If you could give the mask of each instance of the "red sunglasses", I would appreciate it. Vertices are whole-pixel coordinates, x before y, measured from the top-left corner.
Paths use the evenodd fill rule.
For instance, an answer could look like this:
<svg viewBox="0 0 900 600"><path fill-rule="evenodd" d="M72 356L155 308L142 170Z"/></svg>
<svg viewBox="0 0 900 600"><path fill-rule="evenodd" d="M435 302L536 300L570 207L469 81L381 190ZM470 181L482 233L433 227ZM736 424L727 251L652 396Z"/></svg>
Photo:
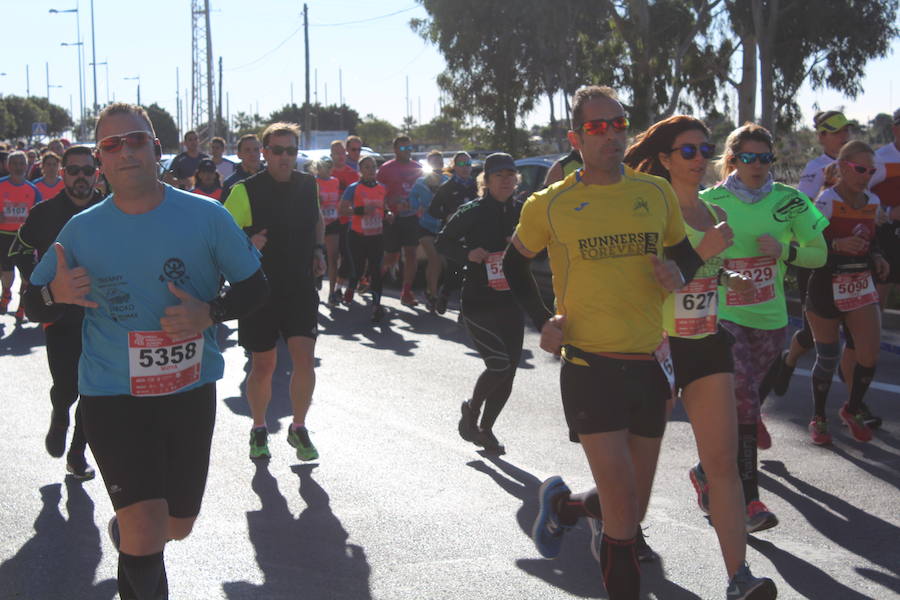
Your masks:
<svg viewBox="0 0 900 600"><path fill-rule="evenodd" d="M874 175L876 171L876 168L868 168L848 160L844 160L843 162L852 167L857 173L862 174Z"/></svg>
<svg viewBox="0 0 900 600"><path fill-rule="evenodd" d="M143 147L152 139L150 133L143 130L128 132L122 135L115 135L104 138L97 143L97 147L102 151L111 153L118 152L122 149L123 145L127 144L129 148L136 149Z"/></svg>
<svg viewBox="0 0 900 600"><path fill-rule="evenodd" d="M619 132L627 130L630 124L628 119L625 115L610 119L596 119L584 122L579 128L584 130L587 135L593 136L606 134L611 126L615 131Z"/></svg>

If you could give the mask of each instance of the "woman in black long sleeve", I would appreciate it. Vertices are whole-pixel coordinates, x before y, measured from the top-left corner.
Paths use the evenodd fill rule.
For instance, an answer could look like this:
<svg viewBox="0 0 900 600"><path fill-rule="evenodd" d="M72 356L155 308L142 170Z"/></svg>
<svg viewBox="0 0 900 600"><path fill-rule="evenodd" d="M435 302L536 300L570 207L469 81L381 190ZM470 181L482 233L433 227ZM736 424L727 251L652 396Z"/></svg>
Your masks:
<svg viewBox="0 0 900 600"><path fill-rule="evenodd" d="M459 431L461 437L492 452L503 453L504 449L493 433L493 426L509 397L522 351L524 324L523 317L510 291L502 270L502 255L518 222L520 208L512 199L519 179L513 159L509 154L495 153L486 158L483 174L478 178L483 188L481 197L461 206L449 220L436 239L436 246L439 252L465 266L462 293L462 311L463 321L485 365L485 369L478 378L471 399L462 404Z"/></svg>

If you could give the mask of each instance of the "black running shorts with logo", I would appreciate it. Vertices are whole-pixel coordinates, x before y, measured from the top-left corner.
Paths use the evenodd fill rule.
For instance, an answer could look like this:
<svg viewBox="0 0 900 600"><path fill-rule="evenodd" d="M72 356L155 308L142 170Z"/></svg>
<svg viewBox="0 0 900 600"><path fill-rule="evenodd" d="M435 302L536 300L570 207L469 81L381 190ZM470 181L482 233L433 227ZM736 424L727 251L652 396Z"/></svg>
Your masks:
<svg viewBox="0 0 900 600"><path fill-rule="evenodd" d="M238 328L239 344L249 352L265 352L275 348L279 335L285 340L291 337L299 336L315 339L318 334L318 315L319 297L313 282L307 282L288 291L280 290L274 286L266 303L251 314L239 319Z"/></svg>
<svg viewBox="0 0 900 600"><path fill-rule="evenodd" d="M397 216L391 224L385 223L383 229L385 252L390 254L399 252L402 247L410 247L418 245L419 233L419 227L417 215Z"/></svg>
<svg viewBox="0 0 900 600"><path fill-rule="evenodd" d="M114 509L118 510L144 500L166 499L169 515L178 518L191 518L199 514L207 478L211 442L216 414L215 383L209 383L188 391L165 396L137 397L127 395L109 396L82 396L79 405L86 437L101 473Z"/></svg>
<svg viewBox="0 0 900 600"><path fill-rule="evenodd" d="M659 364L654 360L627 360L591 355L590 366L583 366L564 360L560 374L560 381L562 401L571 441L579 442L579 434L590 434L626 430L635 435L651 438L660 438L665 430L667 410L666 406L671 394L667 380Z"/></svg>
<svg viewBox="0 0 900 600"><path fill-rule="evenodd" d="M673 337L669 338L671 351L675 373L676 392L680 394L687 385L701 378L718 373L734 373L734 366L732 348L734 337L726 330L720 326L716 333L702 338L696 339Z"/></svg>

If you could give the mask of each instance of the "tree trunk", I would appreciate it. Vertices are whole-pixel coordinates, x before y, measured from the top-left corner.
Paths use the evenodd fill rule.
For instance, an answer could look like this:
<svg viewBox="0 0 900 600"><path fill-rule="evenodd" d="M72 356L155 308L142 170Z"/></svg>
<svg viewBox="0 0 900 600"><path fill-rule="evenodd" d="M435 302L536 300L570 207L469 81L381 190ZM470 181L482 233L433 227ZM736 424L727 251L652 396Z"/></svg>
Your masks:
<svg viewBox="0 0 900 600"><path fill-rule="evenodd" d="M757 84L757 41L755 36L751 34L744 34L741 39L743 56L742 63L742 74L738 89L738 125L755 120Z"/></svg>
<svg viewBox="0 0 900 600"><path fill-rule="evenodd" d="M766 2L762 0L753 0L752 7L753 20L759 49L761 104L761 113L760 124L773 132L775 117L774 78L774 58L773 54L776 31L778 24L779 0L770 0Z"/></svg>

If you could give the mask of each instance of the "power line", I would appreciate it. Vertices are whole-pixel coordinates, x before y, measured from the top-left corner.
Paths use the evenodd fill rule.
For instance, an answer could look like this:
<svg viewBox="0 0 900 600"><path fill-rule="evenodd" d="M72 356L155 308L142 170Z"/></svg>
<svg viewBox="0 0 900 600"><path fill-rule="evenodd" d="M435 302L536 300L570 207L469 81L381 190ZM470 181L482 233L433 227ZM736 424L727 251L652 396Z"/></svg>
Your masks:
<svg viewBox="0 0 900 600"><path fill-rule="evenodd" d="M410 11L418 7L415 5L413 6L383 15L360 20L337 23L314 24L310 24L310 27L333 27L358 24L366 23L386 18Z"/></svg>
<svg viewBox="0 0 900 600"><path fill-rule="evenodd" d="M302 24L292 32L282 41L276 46L258 58L248 63L235 67L226 69L230 71L236 71L253 65L266 58L278 50L292 38L304 29Z"/></svg>

